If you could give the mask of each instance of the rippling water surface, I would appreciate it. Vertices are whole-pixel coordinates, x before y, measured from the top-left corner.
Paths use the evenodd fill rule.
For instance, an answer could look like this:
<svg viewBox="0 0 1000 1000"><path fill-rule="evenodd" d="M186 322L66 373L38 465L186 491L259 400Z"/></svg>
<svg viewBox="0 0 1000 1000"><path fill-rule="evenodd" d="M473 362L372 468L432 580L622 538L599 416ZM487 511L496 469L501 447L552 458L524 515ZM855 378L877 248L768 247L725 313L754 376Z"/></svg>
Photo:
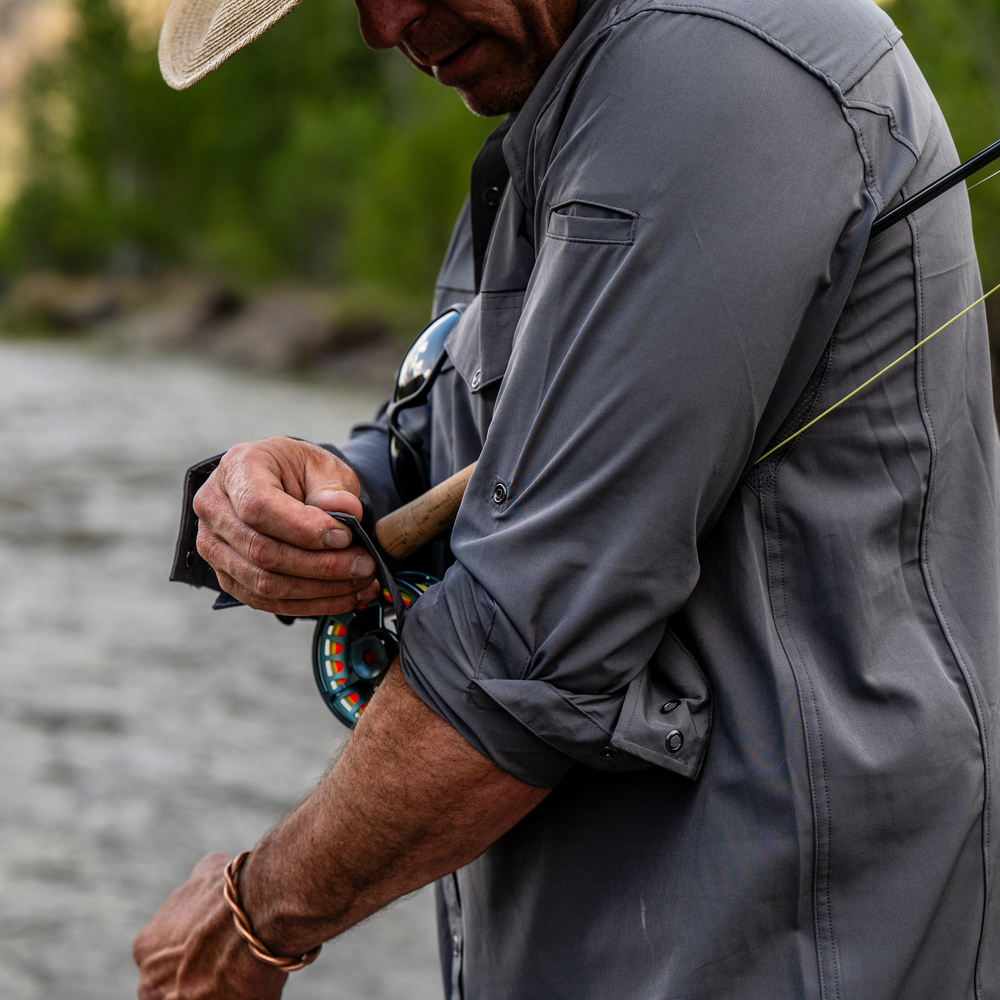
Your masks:
<svg viewBox="0 0 1000 1000"><path fill-rule="evenodd" d="M209 594L166 581L178 517L184 468L241 440L277 433L334 442L344 439L351 424L370 415L378 401L374 390L322 387L252 378L185 361L110 357L61 345L0 344L0 963L0 996L5 1000L115 1000L134 996L135 976L129 952L134 933L205 852L247 848L318 779L344 734L317 696L311 679L308 624L284 628L273 617L243 609L212 613ZM317 964L289 978L288 1000L420 1000L440 997L431 896L424 890L327 946Z"/></svg>

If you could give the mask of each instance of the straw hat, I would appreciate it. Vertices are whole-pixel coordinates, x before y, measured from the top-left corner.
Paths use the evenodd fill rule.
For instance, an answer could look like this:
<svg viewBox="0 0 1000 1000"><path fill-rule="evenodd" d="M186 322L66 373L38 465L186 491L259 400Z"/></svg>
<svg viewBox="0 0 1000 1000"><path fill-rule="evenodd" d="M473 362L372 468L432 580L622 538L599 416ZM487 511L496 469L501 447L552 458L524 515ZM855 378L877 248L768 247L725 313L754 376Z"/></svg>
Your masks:
<svg viewBox="0 0 1000 1000"><path fill-rule="evenodd" d="M259 37L298 4L301 0L172 0L160 33L158 55L162 76L170 87L179 90L189 87L218 67L235 53Z"/></svg>

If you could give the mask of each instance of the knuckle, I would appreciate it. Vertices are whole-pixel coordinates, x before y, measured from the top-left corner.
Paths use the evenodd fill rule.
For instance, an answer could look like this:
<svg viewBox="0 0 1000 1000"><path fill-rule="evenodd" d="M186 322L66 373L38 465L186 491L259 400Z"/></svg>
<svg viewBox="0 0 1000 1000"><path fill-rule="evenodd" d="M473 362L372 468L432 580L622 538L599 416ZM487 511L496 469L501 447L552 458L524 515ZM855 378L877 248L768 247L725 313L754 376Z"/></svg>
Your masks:
<svg viewBox="0 0 1000 1000"><path fill-rule="evenodd" d="M258 523L264 510L264 502L259 493L250 486L246 486L238 492L236 496L232 498L234 509L240 521L249 525L254 525Z"/></svg>
<svg viewBox="0 0 1000 1000"><path fill-rule="evenodd" d="M213 554L216 550L217 544L215 537L208 531L204 527L200 527L196 539L196 549L203 559L211 564Z"/></svg>
<svg viewBox="0 0 1000 1000"><path fill-rule="evenodd" d="M213 472L213 476L209 478L195 494L192 500L192 507L199 520L204 520L210 518L212 514L215 488Z"/></svg>
<svg viewBox="0 0 1000 1000"><path fill-rule="evenodd" d="M253 590L260 597L270 600L280 599L286 596L286 586L281 578L267 570L256 567Z"/></svg>
<svg viewBox="0 0 1000 1000"><path fill-rule="evenodd" d="M246 543L246 557L253 564L258 567L271 569L275 568L271 558L273 546L267 538L258 532L250 530L247 534Z"/></svg>

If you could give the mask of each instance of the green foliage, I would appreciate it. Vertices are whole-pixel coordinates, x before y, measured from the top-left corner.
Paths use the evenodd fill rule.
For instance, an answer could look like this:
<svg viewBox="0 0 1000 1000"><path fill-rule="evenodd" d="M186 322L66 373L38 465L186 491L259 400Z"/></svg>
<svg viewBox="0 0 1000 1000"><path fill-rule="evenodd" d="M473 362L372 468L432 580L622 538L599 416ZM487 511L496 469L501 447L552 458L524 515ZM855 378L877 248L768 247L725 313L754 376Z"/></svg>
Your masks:
<svg viewBox="0 0 1000 1000"><path fill-rule="evenodd" d="M896 0L887 8L936 95L952 131L960 156L964 160L1000 138L1000 0ZM970 195L980 266L985 286L991 287L1000 281L1000 181L999 177L977 187ZM988 170L970 180L971 184L989 175Z"/></svg>
<svg viewBox="0 0 1000 1000"><path fill-rule="evenodd" d="M307 0L254 45L190 90L176 94L161 82L153 49L132 42L124 16L111 0L77 0L77 31L62 57L33 71L23 93L28 145L27 180L0 227L0 271L11 273L42 267L78 272L109 267L203 267L240 280L299 279L379 286L404 296L426 295L467 184L471 159L493 123L471 117L454 94L406 67L396 53L372 53L361 42L350 0ZM963 159L1000 136L1000 0L896 0L888 7L944 108ZM988 285L1000 280L1000 181L999 177L971 193L982 272Z"/></svg>
<svg viewBox="0 0 1000 1000"><path fill-rule="evenodd" d="M454 94L403 65L397 53L373 53L362 44L350 0L308 0L269 33L189 91L174 93L160 79L154 51L131 42L125 17L111 0L77 0L77 27L70 45L56 62L36 68L25 86L24 103L28 142L27 181L6 216L0 238L0 268L10 273L44 266L76 272L109 267L204 267L240 280L293 279L367 282L426 296L455 215L466 192L472 157L493 124L471 116Z"/></svg>

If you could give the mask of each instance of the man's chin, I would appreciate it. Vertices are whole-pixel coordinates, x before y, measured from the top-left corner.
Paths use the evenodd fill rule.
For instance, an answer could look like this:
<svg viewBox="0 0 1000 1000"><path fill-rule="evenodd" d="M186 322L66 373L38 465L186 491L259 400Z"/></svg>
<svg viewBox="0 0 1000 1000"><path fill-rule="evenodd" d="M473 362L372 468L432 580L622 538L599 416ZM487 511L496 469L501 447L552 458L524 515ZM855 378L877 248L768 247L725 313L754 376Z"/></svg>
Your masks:
<svg viewBox="0 0 1000 1000"><path fill-rule="evenodd" d="M476 85L465 87L458 85L454 87L468 109L474 114L481 117L492 117L520 111L534 87L534 82L487 79Z"/></svg>

